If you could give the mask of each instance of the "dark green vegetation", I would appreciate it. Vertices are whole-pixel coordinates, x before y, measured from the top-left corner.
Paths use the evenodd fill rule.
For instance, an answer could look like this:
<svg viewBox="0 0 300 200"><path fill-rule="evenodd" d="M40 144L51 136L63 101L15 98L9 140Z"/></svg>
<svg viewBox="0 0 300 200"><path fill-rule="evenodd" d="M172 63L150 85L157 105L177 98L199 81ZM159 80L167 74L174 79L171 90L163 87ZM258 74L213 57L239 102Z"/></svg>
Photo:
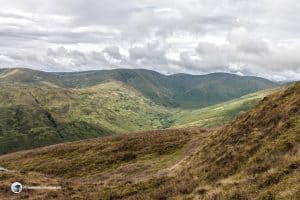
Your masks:
<svg viewBox="0 0 300 200"><path fill-rule="evenodd" d="M231 74L219 73L204 75L196 75L178 74L167 76L153 71L140 69L123 69L81 72L67 73L50 73L25 69L2 69L0 72L0 83L16 83L54 86L66 88L82 88L94 86L104 82L117 81L124 83L140 92L142 95L160 105L172 107L197 108L215 104L243 96L243 95L264 89L276 86L277 84L268 80L256 77L244 77Z"/></svg>
<svg viewBox="0 0 300 200"><path fill-rule="evenodd" d="M73 73L50 73L25 69L0 69L0 154L58 143L65 141L70 141L118 133L125 133L135 131L142 131L175 127L197 126L202 127L213 127L221 125L229 121L241 111L246 111L271 91L268 90L256 93L223 103L219 105L202 108L201 107L237 97L250 92L276 85L275 83L256 77L244 77L228 74L213 74L201 76L194 76L181 74L166 76L153 71L141 70L128 70L124 69L104 71L96 71ZM195 107L193 111L187 107Z"/></svg>
<svg viewBox="0 0 300 200"><path fill-rule="evenodd" d="M240 115L225 127L216 130L186 129L158 131L139 134L106 137L97 139L63 144L22 152L0 156L0 162L3 167L23 172L14 174L7 172L0 172L0 177L5 181L12 180L14 176L26 183L35 181L35 184L41 184L46 177L51 177L50 182L58 182L65 190L40 193L26 192L17 197L23 198L40 199L42 194L44 199L226 199L300 199L300 82L287 88L265 97L256 107ZM15 198L7 195L7 187L3 186L0 189L0 198ZM40 172L39 178L35 180L32 176Z"/></svg>

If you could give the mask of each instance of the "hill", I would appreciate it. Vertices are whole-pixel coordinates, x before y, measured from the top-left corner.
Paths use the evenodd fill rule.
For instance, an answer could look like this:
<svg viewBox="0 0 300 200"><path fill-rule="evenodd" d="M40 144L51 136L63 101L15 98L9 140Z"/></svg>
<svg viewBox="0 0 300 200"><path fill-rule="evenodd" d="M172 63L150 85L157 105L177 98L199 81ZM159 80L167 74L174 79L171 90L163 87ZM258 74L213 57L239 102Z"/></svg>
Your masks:
<svg viewBox="0 0 300 200"><path fill-rule="evenodd" d="M266 97L255 107L247 112L240 115L233 121L224 127L216 130L186 129L158 131L140 134L117 136L57 145L39 149L0 156L1 167L22 171L24 182L31 173L40 173L44 176L51 175L52 181L58 180L65 190L42 194L49 199L65 194L68 198L87 199L196 199L300 199L300 193L300 148L300 82ZM33 192L21 194L34 199L37 194ZM0 191L1 196L6 196L4 185ZM5 178L9 175L1 175Z"/></svg>
<svg viewBox="0 0 300 200"><path fill-rule="evenodd" d="M157 129L168 126L167 118L171 112L164 108L155 104L135 90L119 82L109 82L88 88L80 89L70 89L39 86L10 85L0 86L0 154L13 151L48 145L65 141L69 141L100 136L133 131Z"/></svg>
<svg viewBox="0 0 300 200"><path fill-rule="evenodd" d="M0 86L0 154L63 142L114 134L127 133L134 131L142 131L174 127L187 127L191 126L206 127L214 127L222 125L229 121L242 111L245 111L252 107L265 96L274 90L268 90L255 93L227 102L205 108L193 110L177 109L160 106L145 97L133 88L128 86L121 82L109 82L86 88L75 89L45 86L19 85L8 85Z"/></svg>
<svg viewBox="0 0 300 200"><path fill-rule="evenodd" d="M241 111L245 111L256 104L267 93L262 92L233 100L235 102L224 102L221 106L226 107L225 111L218 109L214 106L191 111L191 107L200 107L235 97L258 89L270 87L277 84L257 77L242 77L230 74L212 74L200 76L181 74L166 76L153 71L139 69L135 70L123 69L65 73L52 73L20 68L13 69L0 69L0 154L69 141L114 134L127 133L134 131L143 131L174 127L186 127L190 126L211 127L222 125L230 120ZM209 95L216 95L213 100Z"/></svg>
<svg viewBox="0 0 300 200"><path fill-rule="evenodd" d="M269 89L245 95L239 98L203 108L197 109L182 109L177 112L171 116L170 121L172 121L172 127L200 127L204 128L217 127L221 126L229 122L238 115L248 110L253 107L261 100L266 96L269 95L282 88L272 88L274 89Z"/></svg>
<svg viewBox="0 0 300 200"><path fill-rule="evenodd" d="M194 108L204 107L237 98L252 92L277 86L277 84L268 80L262 78L256 77L241 76L223 73L217 73L205 75L198 75L178 74L167 76L154 71L139 69L121 69L79 72L57 73L44 72L27 69L18 68L14 69L0 69L0 84L11 83L16 83L40 85L44 85L56 87L71 88L82 88L94 86L103 83L113 81L121 82L139 91L142 95L160 105L171 107Z"/></svg>
<svg viewBox="0 0 300 200"><path fill-rule="evenodd" d="M34 150L16 153L12 155L8 154L0 157L1 166L8 167L10 171L0 171L0 178L2 183L0 187L0 199L20 199L24 198L35 199L101 199L117 198L114 194L110 194L110 187L113 186L117 191L120 187L120 193L124 192L120 186L126 186L143 182L147 183L153 179L159 177L158 174L167 174L166 168L182 158L181 154L187 152L191 147L190 143L196 135L205 135L207 130L195 129L173 130L154 131L141 133L134 133L127 135L104 137L82 141L56 145ZM26 190L19 195L11 195L8 187L11 181L18 181L25 185L61 185L64 191L30 191ZM148 187L148 183L137 187L128 188L127 192L134 194L139 190ZM12 159L15 160L15 167L12 167ZM156 183L154 182L152 187L156 187Z"/></svg>

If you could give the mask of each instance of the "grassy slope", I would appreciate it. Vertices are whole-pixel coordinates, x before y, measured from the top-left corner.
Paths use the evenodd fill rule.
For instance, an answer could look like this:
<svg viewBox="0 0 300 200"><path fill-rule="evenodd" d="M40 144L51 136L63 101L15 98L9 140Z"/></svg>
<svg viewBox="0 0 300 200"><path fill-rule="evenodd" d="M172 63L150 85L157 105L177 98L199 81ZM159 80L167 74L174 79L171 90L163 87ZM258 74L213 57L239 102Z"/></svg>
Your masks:
<svg viewBox="0 0 300 200"><path fill-rule="evenodd" d="M281 91L264 98L256 107L245 113L223 128L219 130L208 132L197 129L181 130L168 130L161 132L153 132L148 135L139 134L99 139L59 145L41 149L1 156L0 164L7 168L24 171L24 176L33 171L51 175L55 180L62 177L61 184L68 190L63 191L68 198L111 199L165 199L169 198L194 199L300 199L300 134L300 82L286 90ZM35 192L30 195L34 200ZM2 195L6 194L3 186Z"/></svg>
<svg viewBox="0 0 300 200"><path fill-rule="evenodd" d="M187 127L191 126L204 127L215 127L223 125L231 120L240 113L248 110L253 107L261 100L266 96L274 92L276 89L268 89L270 90L265 90L249 94L233 100L211 106L199 109L189 110L181 110L171 117L171 119L174 123L171 125L174 127Z"/></svg>
<svg viewBox="0 0 300 200"><path fill-rule="evenodd" d="M48 145L60 142L100 136L109 134L136 131L141 131L172 127L187 127L191 126L208 127L213 127L221 125L229 121L241 111L245 111L254 105L267 94L273 90L270 90L256 93L218 105L205 108L193 111L166 108L158 105L143 97L140 93L120 82L108 82L91 87L79 89L72 89L56 88L45 86L23 86L8 85L0 87L0 116L1 120L0 127L0 153L2 153Z"/></svg>
<svg viewBox="0 0 300 200"><path fill-rule="evenodd" d="M210 195L218 195L222 198L236 198L263 199L300 199L299 175L300 159L299 153L300 135L300 82L286 90L274 94L267 97L258 105L253 109L239 117L224 128L210 136L199 150L198 155L191 160L191 168L200 166L193 172L200 175L199 180L203 185L201 189L205 189L204 184L208 185L206 193Z"/></svg>
<svg viewBox="0 0 300 200"><path fill-rule="evenodd" d="M0 146L1 153L51 144L66 141L93 137L115 133L163 128L169 122L165 120L171 113L164 108L156 105L133 89L119 82L111 82L84 89L69 89L46 87L22 86L8 85L0 87Z"/></svg>
<svg viewBox="0 0 300 200"><path fill-rule="evenodd" d="M116 133L121 133L135 131L141 131L172 127L202 126L207 127L223 124L228 121L242 110L245 110L254 105L263 94L255 94L255 97L250 96L231 102L224 103L225 110L218 109L214 106L191 112L180 107L176 109L169 107L172 100L172 106L178 105L201 106L226 99L230 99L237 95L254 90L270 86L274 84L264 79L249 77L243 77L227 74L213 74L202 76L193 76L181 74L169 76L165 76L156 72L145 70L127 70L127 69L73 73L50 73L26 69L0 69L0 154L18 150L33 148L61 142L101 136ZM166 108L154 102L163 101ZM236 84L242 87L236 89ZM171 116L176 112L176 116ZM212 99L213 95L217 97Z"/></svg>
<svg viewBox="0 0 300 200"><path fill-rule="evenodd" d="M171 76L172 84L176 91L175 98L181 107L193 109L205 107L236 98L240 97L246 94L252 93L256 91L272 87L276 85L269 82L264 79L256 77L238 76L233 74L221 73L212 73L214 74L200 75L195 75L195 76L183 74L176 74Z"/></svg>
<svg viewBox="0 0 300 200"><path fill-rule="evenodd" d="M152 194L160 195L162 198L171 196L192 199L197 198L204 199L299 199L300 197L300 134L300 81L293 86L264 98L256 107L241 115L232 122L223 128L207 136L198 146L196 151L177 172L177 176L167 184L163 184L155 190ZM189 186L179 189L175 187L176 184Z"/></svg>
<svg viewBox="0 0 300 200"><path fill-rule="evenodd" d="M195 76L184 74L179 74L168 76L149 70L135 69L123 69L81 72L65 73L50 73L25 69L2 69L0 72L0 83L14 83L19 82L24 84L60 86L66 88L82 88L94 86L105 82L114 81L118 81L134 88L146 97L150 99L157 104L170 107L195 108L203 107L230 100L260 90L276 86L277 84L268 80L256 77L244 77L231 74L219 73Z"/></svg>
<svg viewBox="0 0 300 200"><path fill-rule="evenodd" d="M119 69L117 70L101 71L64 74L63 83L69 87L79 87L93 85L99 81L116 80L126 83L140 92L146 97L158 104L166 106L186 108L196 108L203 107L239 97L245 94L276 86L273 82L261 78L253 77L243 77L231 74L219 73L199 76L185 75L180 75L166 76L153 71L145 70L137 70Z"/></svg>
<svg viewBox="0 0 300 200"><path fill-rule="evenodd" d="M167 172L165 169L177 160L181 158L181 155L190 149L188 144L197 136L206 134L206 130L194 129L186 129L184 130L175 130L153 131L145 133L106 137L95 139L51 146L40 149L17 153L1 157L1 165L17 171L16 173L0 172L0 178L2 183L0 187L0 199L3 198L7 199L31 197L31 199L55 199L59 198L64 199L76 198L81 199L110 199L111 187L122 194L123 186L142 182L146 183ZM7 185L12 181L19 181L26 185L34 184L39 185L45 185L44 180L48 178L48 185L63 185L64 191L50 192L44 191L44 193L24 191L19 195L10 195ZM125 190L133 195L140 189L132 187ZM12 167L12 158L16 161ZM31 171L39 171L42 173L33 172ZM141 189L146 186L140 185ZM158 184L154 182L153 187Z"/></svg>

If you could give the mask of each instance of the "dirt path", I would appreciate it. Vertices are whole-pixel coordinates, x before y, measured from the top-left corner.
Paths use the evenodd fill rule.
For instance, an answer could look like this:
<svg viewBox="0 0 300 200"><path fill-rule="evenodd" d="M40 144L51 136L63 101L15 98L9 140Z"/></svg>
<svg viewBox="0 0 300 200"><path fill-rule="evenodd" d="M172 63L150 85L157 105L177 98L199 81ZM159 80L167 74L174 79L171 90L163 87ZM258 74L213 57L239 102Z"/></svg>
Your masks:
<svg viewBox="0 0 300 200"><path fill-rule="evenodd" d="M16 173L15 171L4 168L0 166L0 173L1 171L5 172Z"/></svg>
<svg viewBox="0 0 300 200"><path fill-rule="evenodd" d="M198 147L202 144L201 143L203 140L212 130L202 130L204 131L203 133L199 133L199 135L195 136L186 146L183 150L183 151L177 162L172 165L169 167L161 171L160 173L165 173L169 176L177 175L175 174L183 168L183 166L187 166L193 156L195 156L199 149Z"/></svg>

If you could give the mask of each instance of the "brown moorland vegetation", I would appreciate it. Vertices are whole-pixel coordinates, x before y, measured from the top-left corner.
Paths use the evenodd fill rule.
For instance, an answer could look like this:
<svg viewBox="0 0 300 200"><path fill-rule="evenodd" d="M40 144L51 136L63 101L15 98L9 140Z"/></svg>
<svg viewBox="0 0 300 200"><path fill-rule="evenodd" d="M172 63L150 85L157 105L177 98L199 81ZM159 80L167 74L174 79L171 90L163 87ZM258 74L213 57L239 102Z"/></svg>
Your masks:
<svg viewBox="0 0 300 200"><path fill-rule="evenodd" d="M193 148L192 144L197 143L194 138L207 135L206 129L194 129L173 129L140 133L135 133L127 135L105 137L101 138L55 145L43 148L9 154L1 156L1 166L17 171L17 173L0 172L2 182L6 184L0 188L0 197L8 197L7 193L11 194L7 188L13 181L19 181L26 185L32 184L31 174L38 171L40 178L35 180L34 184L43 184L43 179L50 178L49 185L52 182L58 182L63 187L63 191L57 191L49 193L44 193L43 199L55 199L62 196L65 198L69 197L86 199L104 199L113 198L116 194L119 198L129 196L140 191L149 187L148 182L163 177L170 171L168 167L172 166L182 159L188 154L189 150ZM29 197L33 199L41 199L38 192L36 197L35 191L23 191L19 197L24 198ZM113 193L119 189L118 194Z"/></svg>
<svg viewBox="0 0 300 200"><path fill-rule="evenodd" d="M20 171L27 181L32 173L40 173L40 179L50 178L52 182L57 182L63 187L63 191L44 193L44 199L171 199L300 199L300 83L296 83L288 88L266 97L254 108L238 117L229 124L219 130L187 129L157 131L139 134L116 136L57 145L34 150L5 155L0 157L0 165L9 169ZM39 199L38 194L23 192L20 197L24 198ZM0 198L7 197L7 187L1 186L0 191ZM10 179L5 173L0 173L1 181Z"/></svg>

